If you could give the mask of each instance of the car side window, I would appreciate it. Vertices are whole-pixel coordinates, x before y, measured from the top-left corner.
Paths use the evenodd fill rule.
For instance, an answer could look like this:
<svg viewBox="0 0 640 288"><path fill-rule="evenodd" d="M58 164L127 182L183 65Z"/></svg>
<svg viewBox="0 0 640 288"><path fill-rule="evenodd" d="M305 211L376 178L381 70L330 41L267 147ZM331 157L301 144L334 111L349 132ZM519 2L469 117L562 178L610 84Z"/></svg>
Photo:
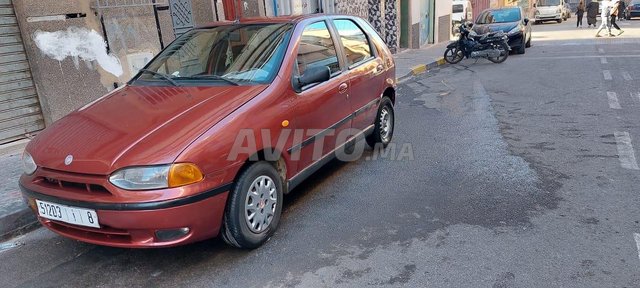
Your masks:
<svg viewBox="0 0 640 288"><path fill-rule="evenodd" d="M311 67L318 66L324 66L329 67L331 74L341 71L334 42L325 21L320 21L308 25L304 30L299 45L297 57L297 75L303 75L305 71Z"/></svg>
<svg viewBox="0 0 640 288"><path fill-rule="evenodd" d="M356 25L353 21L345 19L341 19L339 20L334 20L334 24L338 32L340 39L345 51L348 66L352 66L352 65L368 59L372 57L371 44L365 34L360 27Z"/></svg>

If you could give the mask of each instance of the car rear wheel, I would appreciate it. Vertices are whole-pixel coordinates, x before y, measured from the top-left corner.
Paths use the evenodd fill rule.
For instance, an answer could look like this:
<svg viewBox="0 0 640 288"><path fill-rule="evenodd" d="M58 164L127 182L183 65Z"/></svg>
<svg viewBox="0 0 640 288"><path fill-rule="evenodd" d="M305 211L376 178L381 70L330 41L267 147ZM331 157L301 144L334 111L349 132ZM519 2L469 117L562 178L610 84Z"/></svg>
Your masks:
<svg viewBox="0 0 640 288"><path fill-rule="evenodd" d="M366 139L367 143L372 147L375 147L376 144L382 144L383 147L386 147L391 141L393 135L395 122L395 114L392 101L387 97L383 97L377 113L374 125L374 129L373 133L367 136Z"/></svg>
<svg viewBox="0 0 640 288"><path fill-rule="evenodd" d="M252 164L242 172L229 196L224 216L221 234L224 241L230 245L244 249L252 249L261 246L272 236L278 226L282 209L283 197L283 186L281 178L274 166L267 162L257 162Z"/></svg>

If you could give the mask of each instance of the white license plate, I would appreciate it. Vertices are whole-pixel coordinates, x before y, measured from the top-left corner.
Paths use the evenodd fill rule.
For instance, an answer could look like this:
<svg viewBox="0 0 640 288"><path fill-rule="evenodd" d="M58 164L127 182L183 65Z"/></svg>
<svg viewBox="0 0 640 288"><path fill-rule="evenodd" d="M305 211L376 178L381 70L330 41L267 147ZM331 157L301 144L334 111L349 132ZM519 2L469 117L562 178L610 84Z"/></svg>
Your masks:
<svg viewBox="0 0 640 288"><path fill-rule="evenodd" d="M62 205L35 199L38 209L38 213L40 217L76 225L100 228L98 221L97 213L94 210L81 208Z"/></svg>

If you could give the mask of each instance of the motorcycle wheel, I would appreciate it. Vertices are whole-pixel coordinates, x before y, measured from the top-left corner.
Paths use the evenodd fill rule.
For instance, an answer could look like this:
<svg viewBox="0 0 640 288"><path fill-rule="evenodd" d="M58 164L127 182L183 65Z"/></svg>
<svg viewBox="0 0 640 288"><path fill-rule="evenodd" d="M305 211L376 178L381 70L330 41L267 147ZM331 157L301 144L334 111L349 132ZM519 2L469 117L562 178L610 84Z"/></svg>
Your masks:
<svg viewBox="0 0 640 288"><path fill-rule="evenodd" d="M507 44L503 43L501 43L498 48L501 50L501 55L497 57L490 57L487 59L494 63L501 63L505 61L508 58L509 54L509 48Z"/></svg>
<svg viewBox="0 0 640 288"><path fill-rule="evenodd" d="M444 58L446 62L451 64L455 64L461 61L464 57L463 52L457 47L453 47L455 48L448 48L446 49L444 54Z"/></svg>

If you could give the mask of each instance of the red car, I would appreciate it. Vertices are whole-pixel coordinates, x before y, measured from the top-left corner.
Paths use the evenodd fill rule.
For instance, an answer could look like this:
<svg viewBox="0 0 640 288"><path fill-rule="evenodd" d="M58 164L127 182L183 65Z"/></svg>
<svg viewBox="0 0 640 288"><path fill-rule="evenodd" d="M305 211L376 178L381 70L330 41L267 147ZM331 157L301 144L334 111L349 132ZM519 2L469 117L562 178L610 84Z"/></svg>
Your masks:
<svg viewBox="0 0 640 288"><path fill-rule="evenodd" d="M28 145L23 156L25 172L20 179L20 187L24 196L44 226L63 236L95 244L120 247L165 247L189 243L221 235L228 244L242 248L255 248L265 242L277 228L283 203L283 196L329 160L364 136L370 145L387 145L394 133L395 65L392 55L382 40L367 22L355 17L336 15L310 15L296 17L265 19L249 19L193 29L175 40L124 86L69 114L40 133Z"/></svg>

